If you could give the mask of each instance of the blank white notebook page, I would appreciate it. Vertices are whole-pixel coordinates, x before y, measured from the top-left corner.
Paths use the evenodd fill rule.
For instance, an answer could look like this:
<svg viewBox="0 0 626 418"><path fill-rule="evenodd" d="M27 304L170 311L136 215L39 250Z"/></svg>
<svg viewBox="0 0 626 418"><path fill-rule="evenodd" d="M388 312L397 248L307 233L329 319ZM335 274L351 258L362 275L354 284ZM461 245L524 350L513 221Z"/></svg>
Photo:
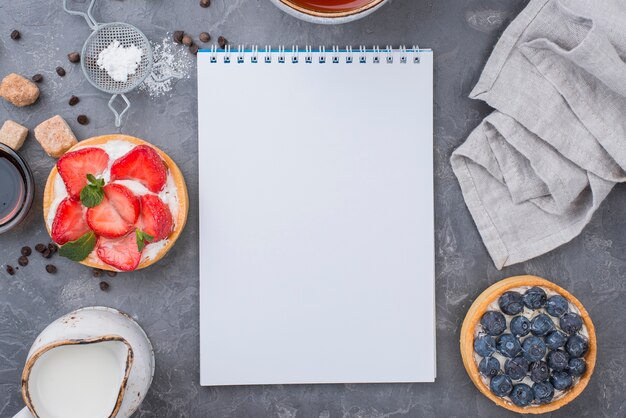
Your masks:
<svg viewBox="0 0 626 418"><path fill-rule="evenodd" d="M270 64L261 57L255 64L247 52L241 63L233 51L230 63L223 63L224 53L217 53L217 62L211 62L211 51L198 54L200 254L200 361L202 385L399 382L429 382L435 379L435 332L432 127L433 53L422 49L419 64L411 57L403 64L401 52L392 52L392 63L382 51L379 63L373 63L375 53L367 52L367 63L360 63L356 52L352 63L345 62L349 54L340 51L334 64L330 52L324 64L314 52L312 63L306 63L302 52L298 63L293 63L289 52L283 64L275 53Z"/></svg>

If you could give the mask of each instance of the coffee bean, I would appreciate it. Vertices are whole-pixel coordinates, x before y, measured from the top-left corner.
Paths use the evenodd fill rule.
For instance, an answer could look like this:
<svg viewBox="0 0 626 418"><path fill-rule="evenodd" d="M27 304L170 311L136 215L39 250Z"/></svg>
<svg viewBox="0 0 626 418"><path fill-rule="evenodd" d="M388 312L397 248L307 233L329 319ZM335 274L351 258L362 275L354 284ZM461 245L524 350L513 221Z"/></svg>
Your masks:
<svg viewBox="0 0 626 418"><path fill-rule="evenodd" d="M89 122L89 120L87 116L85 115L79 115L77 118L78 123L82 125L87 125Z"/></svg>
<svg viewBox="0 0 626 418"><path fill-rule="evenodd" d="M72 63L76 63L80 62L80 53L76 52L73 52L68 54L68 60Z"/></svg>
<svg viewBox="0 0 626 418"><path fill-rule="evenodd" d="M221 49L225 49L225 45L226 46L228 42L227 39L222 36L219 36L218 41L219 46Z"/></svg>
<svg viewBox="0 0 626 418"><path fill-rule="evenodd" d="M184 35L182 39L182 41L183 45L187 46L191 46L193 43L193 41L191 37L187 35Z"/></svg>
<svg viewBox="0 0 626 418"><path fill-rule="evenodd" d="M198 45L194 44L189 47L189 51L194 55L197 55L199 49Z"/></svg>
<svg viewBox="0 0 626 418"><path fill-rule="evenodd" d="M16 40L17 40L21 38L21 35L19 31L17 30L13 30L10 35L11 39Z"/></svg>
<svg viewBox="0 0 626 418"><path fill-rule="evenodd" d="M47 259L51 258L52 254L53 253L49 250L51 249L46 248L42 253L42 256Z"/></svg>
<svg viewBox="0 0 626 418"><path fill-rule="evenodd" d="M58 251L58 247L54 242L53 244L52 242L48 244L48 249L52 252L50 253L54 253Z"/></svg>
<svg viewBox="0 0 626 418"><path fill-rule="evenodd" d="M70 106L74 106L79 103L80 99L76 96L72 95L69 100L69 104Z"/></svg>
<svg viewBox="0 0 626 418"><path fill-rule="evenodd" d="M106 274L110 277L115 277L117 274L117 272L113 271L107 271Z"/></svg>
<svg viewBox="0 0 626 418"><path fill-rule="evenodd" d="M24 266L28 265L29 259L28 261L28 257L24 256L20 256L18 259L18 263L20 266Z"/></svg>
<svg viewBox="0 0 626 418"><path fill-rule="evenodd" d="M47 248L44 244L40 243L35 246L35 250L40 253L43 253L46 248Z"/></svg>
<svg viewBox="0 0 626 418"><path fill-rule="evenodd" d="M25 246L21 248L21 254L24 256L30 256L32 254L32 250L29 246Z"/></svg>
<svg viewBox="0 0 626 418"><path fill-rule="evenodd" d="M6 268L7 273L10 275L14 275L15 274L15 270L12 265L7 265Z"/></svg>
<svg viewBox="0 0 626 418"><path fill-rule="evenodd" d="M201 32L199 36L199 40L204 43L208 43L211 39L210 34L206 32Z"/></svg>
<svg viewBox="0 0 626 418"><path fill-rule="evenodd" d="M100 277L102 273L102 270L94 268L93 270L92 268L92 273L93 277Z"/></svg>
<svg viewBox="0 0 626 418"><path fill-rule="evenodd" d="M180 31L175 31L173 35L173 40L177 43L181 44L184 36L184 31L182 31L178 30Z"/></svg>
<svg viewBox="0 0 626 418"><path fill-rule="evenodd" d="M200 0L200 3L199 1L200 6L204 8L208 8L210 5L210 0Z"/></svg>
<svg viewBox="0 0 626 418"><path fill-rule="evenodd" d="M109 288L110 287L108 283L103 281L102 280L99 284L100 289L103 291L107 291Z"/></svg>
<svg viewBox="0 0 626 418"><path fill-rule="evenodd" d="M36 82L37 83L41 83L39 82L43 81L43 76L40 74L36 74L32 76L32 81Z"/></svg>
<svg viewBox="0 0 626 418"><path fill-rule="evenodd" d="M60 77L64 77L66 74L66 72L64 68L62 67L58 67L56 68L56 72Z"/></svg>
<svg viewBox="0 0 626 418"><path fill-rule="evenodd" d="M47 264L45 268L48 273L51 274L55 274L57 271L57 267L51 264Z"/></svg>

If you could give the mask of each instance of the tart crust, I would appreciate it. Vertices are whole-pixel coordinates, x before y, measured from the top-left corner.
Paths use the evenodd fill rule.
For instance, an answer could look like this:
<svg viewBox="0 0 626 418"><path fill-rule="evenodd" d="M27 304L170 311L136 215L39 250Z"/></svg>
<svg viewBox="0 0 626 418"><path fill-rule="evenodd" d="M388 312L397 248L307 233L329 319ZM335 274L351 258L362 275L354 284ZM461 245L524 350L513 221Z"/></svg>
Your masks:
<svg viewBox="0 0 626 418"><path fill-rule="evenodd" d="M189 201L187 189L185 181L181 171L172 159L164 152L155 146L145 141L135 137L119 134L114 134L95 137L81 141L66 152L74 151L78 149L96 145L100 145L112 140L120 140L132 143L136 145L146 145L155 149L167 166L172 176L177 190L178 198L178 212L175 222L175 228L168 238L169 242L159 251L155 257L142 261L135 270L145 268L155 263L165 256L175 243L183 230L187 219L189 205ZM59 174L55 163L50 173L46 183L43 199L43 211L44 221L49 234L52 235L50 229L47 223L48 213L53 202L55 194L54 189L56 178ZM103 262L95 257L91 256L79 263L94 268L111 271L120 271L115 268Z"/></svg>
<svg viewBox="0 0 626 418"><path fill-rule="evenodd" d="M541 414L557 410L575 399L586 387L594 370L597 352L595 329L588 313L580 301L566 290L548 280L535 276L526 275L511 277L500 281L492 285L479 295L469 309L464 320L461 330L460 343L460 350L464 366L471 380L481 392L499 406L521 414ZM474 357L473 345L476 325L477 327L483 314L487 311L490 304L499 298L499 296L508 290L523 286L536 286L549 289L560 294L577 307L588 332L589 348L584 358L588 368L576 385L567 391L564 396L547 404L524 407L519 407L492 393L489 388L482 380Z"/></svg>

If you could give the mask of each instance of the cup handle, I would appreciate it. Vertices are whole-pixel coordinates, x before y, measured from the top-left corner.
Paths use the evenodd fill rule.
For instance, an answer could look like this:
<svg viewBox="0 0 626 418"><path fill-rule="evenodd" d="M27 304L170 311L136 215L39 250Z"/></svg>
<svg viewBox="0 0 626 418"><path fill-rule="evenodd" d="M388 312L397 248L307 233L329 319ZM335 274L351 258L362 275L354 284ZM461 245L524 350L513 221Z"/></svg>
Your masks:
<svg viewBox="0 0 626 418"><path fill-rule="evenodd" d="M27 407L24 407L21 411L16 414L13 418L34 418L30 411Z"/></svg>

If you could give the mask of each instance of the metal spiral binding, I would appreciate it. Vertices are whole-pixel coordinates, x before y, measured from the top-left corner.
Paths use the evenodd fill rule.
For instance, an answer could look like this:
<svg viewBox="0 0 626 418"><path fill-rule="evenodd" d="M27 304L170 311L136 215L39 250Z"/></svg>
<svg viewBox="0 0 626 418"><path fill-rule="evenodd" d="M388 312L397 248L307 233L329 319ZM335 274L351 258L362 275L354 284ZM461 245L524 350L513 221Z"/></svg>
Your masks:
<svg viewBox="0 0 626 418"><path fill-rule="evenodd" d="M397 58L402 65L411 62L417 64L421 63L419 45L414 45L409 51L404 44L395 49L390 45L386 45L382 51L379 46L374 46L369 49L363 45L358 46L358 52L353 50L353 46L347 46L343 49L336 45L332 47L332 51L327 51L325 46L320 46L318 50L314 52L312 46L308 45L302 50L296 45L292 45L291 50L286 50L285 46L281 45L276 49L272 49L271 45L265 45L264 50L260 52L258 46L254 45L247 51L244 45L237 46L235 60L231 55L235 53L230 45L226 45L223 51L219 51L217 46L211 45L209 52L210 63L217 63L219 58L225 63L235 62L240 64L245 63L248 56L251 63L258 63L260 58L263 62L270 64L274 62L275 55L279 64L289 63L296 64L303 62L309 64L315 61L324 64L328 60L335 65L343 62L347 64L356 63L367 63L369 58L373 64L382 63L393 64Z"/></svg>

